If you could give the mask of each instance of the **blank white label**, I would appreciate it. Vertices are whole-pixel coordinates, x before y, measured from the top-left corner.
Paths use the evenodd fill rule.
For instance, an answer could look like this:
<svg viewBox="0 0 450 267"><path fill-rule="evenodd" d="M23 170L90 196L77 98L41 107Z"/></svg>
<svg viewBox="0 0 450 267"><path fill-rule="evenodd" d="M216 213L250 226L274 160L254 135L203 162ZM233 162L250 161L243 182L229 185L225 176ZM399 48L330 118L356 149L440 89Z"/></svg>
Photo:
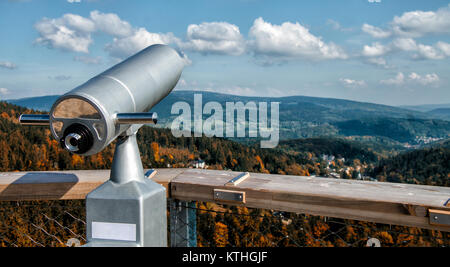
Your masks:
<svg viewBox="0 0 450 267"><path fill-rule="evenodd" d="M92 238L95 239L120 240L121 241L136 241L136 224L116 223L96 222L92 222Z"/></svg>

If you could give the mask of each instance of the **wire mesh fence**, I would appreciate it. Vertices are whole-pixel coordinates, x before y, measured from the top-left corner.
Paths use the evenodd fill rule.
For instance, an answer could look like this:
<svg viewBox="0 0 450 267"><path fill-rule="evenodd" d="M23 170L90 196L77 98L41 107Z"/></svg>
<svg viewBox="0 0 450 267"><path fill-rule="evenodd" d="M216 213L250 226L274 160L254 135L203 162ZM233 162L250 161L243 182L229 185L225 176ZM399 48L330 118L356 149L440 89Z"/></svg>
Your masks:
<svg viewBox="0 0 450 267"><path fill-rule="evenodd" d="M182 202L168 200L168 232L169 244L175 242L174 238L195 241L187 244L202 247L353 247L375 246L390 247L418 246L423 247L450 247L450 233L416 228L381 224L308 215L270 210L223 205L214 203L192 202L182 207L188 216L174 218L175 214L175 208ZM67 200L63 201L38 201L0 202L0 247L58 247L83 245L86 241L85 202L81 200Z"/></svg>
<svg viewBox="0 0 450 267"><path fill-rule="evenodd" d="M57 200L53 201L26 201L0 202L0 247L55 247L78 246L86 242L85 232L86 227L85 218L85 209L84 200Z"/></svg>
<svg viewBox="0 0 450 267"><path fill-rule="evenodd" d="M372 246L395 247L450 247L450 233L424 229L333 218L269 210L232 206L198 202L194 205L186 205L187 209L195 210L197 215L196 220L197 246L216 247L359 247Z"/></svg>

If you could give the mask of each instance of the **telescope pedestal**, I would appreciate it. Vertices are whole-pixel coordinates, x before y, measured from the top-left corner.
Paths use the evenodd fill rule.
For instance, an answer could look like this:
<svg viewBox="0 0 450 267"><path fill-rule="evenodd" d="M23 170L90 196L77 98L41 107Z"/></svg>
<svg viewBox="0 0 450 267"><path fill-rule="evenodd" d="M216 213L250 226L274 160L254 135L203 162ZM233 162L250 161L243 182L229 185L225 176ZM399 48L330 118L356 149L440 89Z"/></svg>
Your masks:
<svg viewBox="0 0 450 267"><path fill-rule="evenodd" d="M149 179L145 178L136 139L136 134L131 135L119 138L117 142L111 172L111 176L109 180L87 195L86 202L87 242L86 246L140 246L167 247L166 191L164 187Z"/></svg>

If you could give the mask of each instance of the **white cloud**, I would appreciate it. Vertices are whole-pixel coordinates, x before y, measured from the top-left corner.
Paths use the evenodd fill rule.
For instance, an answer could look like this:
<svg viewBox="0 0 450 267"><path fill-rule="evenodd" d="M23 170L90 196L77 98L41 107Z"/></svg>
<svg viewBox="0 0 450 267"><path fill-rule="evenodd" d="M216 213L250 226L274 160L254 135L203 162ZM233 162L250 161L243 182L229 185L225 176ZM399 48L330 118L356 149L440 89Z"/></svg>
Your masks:
<svg viewBox="0 0 450 267"><path fill-rule="evenodd" d="M362 32L363 31L371 35L372 37L377 38L386 38L391 36L391 32L389 31L381 30L383 29L367 24L363 24L362 28Z"/></svg>
<svg viewBox="0 0 450 267"><path fill-rule="evenodd" d="M39 33L40 37L35 40L36 43L45 45L51 48L56 48L69 51L88 53L89 51L89 46L92 42L90 33L95 30L95 24L89 19L73 14L65 14L60 18L54 19L44 18L37 22L34 26Z"/></svg>
<svg viewBox="0 0 450 267"><path fill-rule="evenodd" d="M447 56L449 56L446 49L450 47L450 45L446 43L442 42L438 42L436 45L432 46L421 44L417 44L416 41L411 38L396 38L392 43L392 47L402 51L415 52L417 53L412 58L419 59L432 59L434 60L443 59Z"/></svg>
<svg viewBox="0 0 450 267"><path fill-rule="evenodd" d="M435 11L420 11L420 10L408 12L403 13L401 16L395 16L391 24L393 31L397 34L402 36L413 37L420 37L429 34L450 33L450 5Z"/></svg>
<svg viewBox="0 0 450 267"><path fill-rule="evenodd" d="M327 21L327 25L330 25L334 30L338 30L344 32L348 32L354 30L351 28L346 28L342 26L339 22L331 19L328 19Z"/></svg>
<svg viewBox="0 0 450 267"><path fill-rule="evenodd" d="M408 82L410 84L431 85L436 85L440 80L439 76L435 73L429 74L422 76L414 72L410 73L406 79L403 73L399 72L395 78L385 80L381 80L380 83L388 85L394 85L399 86L404 84Z"/></svg>
<svg viewBox="0 0 450 267"><path fill-rule="evenodd" d="M79 3L82 1L80 0L67 0L68 3Z"/></svg>
<svg viewBox="0 0 450 267"><path fill-rule="evenodd" d="M112 57L122 59L132 55L148 46L155 44L168 44L175 41L176 37L170 33L166 34L154 33L149 32L144 28L141 28L134 30L133 34L122 38L114 38L112 43L108 44L105 49L107 50Z"/></svg>
<svg viewBox="0 0 450 267"><path fill-rule="evenodd" d="M389 53L402 52L409 52L414 53L412 56L413 59L420 59L437 60L444 59L450 56L450 44L443 42L439 42L434 45L429 45L421 44L417 43L414 39L410 38L395 38L392 42L387 44L383 44L376 42L371 45L364 45L361 55L369 59L372 58L378 58L385 55ZM371 59L370 62L366 58L366 62L373 63L377 65L385 65L382 59Z"/></svg>
<svg viewBox="0 0 450 267"><path fill-rule="evenodd" d="M405 80L404 74L400 72L399 72L395 78L393 78L385 80L381 80L380 83L388 85L400 85L404 84Z"/></svg>
<svg viewBox="0 0 450 267"><path fill-rule="evenodd" d="M6 88L0 88L0 94L2 95L6 95L10 93L8 89Z"/></svg>
<svg viewBox="0 0 450 267"><path fill-rule="evenodd" d="M443 42L438 42L436 45L436 46L445 56L450 57L450 44Z"/></svg>
<svg viewBox="0 0 450 267"><path fill-rule="evenodd" d="M59 18L53 19L43 18L34 25L40 36L34 42L45 45L49 47L74 52L89 53L89 46L93 43L91 34L95 32L102 32L114 37L112 42L107 44L105 48L112 57L122 59L127 57L139 51L152 44L168 44L179 40L170 33L165 34L148 32L145 28L133 28L128 22L123 20L117 15L113 13L102 13L95 10L90 13L90 18L86 18L78 15L70 14L66 14ZM83 57L78 56L73 59L90 64L97 64L101 61L99 58ZM186 61L188 62L187 56L184 56Z"/></svg>
<svg viewBox="0 0 450 267"><path fill-rule="evenodd" d="M363 48L362 55L368 57L377 57L382 56L388 53L391 49L387 46L381 44L381 43L375 42L377 43L373 43L372 46L366 45Z"/></svg>
<svg viewBox="0 0 450 267"><path fill-rule="evenodd" d="M346 78L342 78L339 80L344 86L353 88L358 87L364 87L366 86L366 82L363 80L354 80Z"/></svg>
<svg viewBox="0 0 450 267"><path fill-rule="evenodd" d="M0 63L0 67L8 69L13 69L17 68L17 65L11 62L7 61L3 61L1 62Z"/></svg>
<svg viewBox="0 0 450 267"><path fill-rule="evenodd" d="M437 74L433 73L434 74L426 74L425 76L421 76L418 74L413 72L408 76L411 82L412 81L417 82L423 85L427 85L434 84L438 83L440 80Z"/></svg>
<svg viewBox="0 0 450 267"><path fill-rule="evenodd" d="M132 34L132 26L127 21L121 20L117 14L111 13L102 13L96 10L90 13L90 19L95 23L96 30L115 36L119 37L123 37L128 36Z"/></svg>
<svg viewBox="0 0 450 267"><path fill-rule="evenodd" d="M182 49L200 52L204 54L216 54L239 55L243 54L245 51L245 43L238 26L225 22L205 22L198 25L194 24L189 25L187 29L187 42L180 42L179 45Z"/></svg>
<svg viewBox="0 0 450 267"><path fill-rule="evenodd" d="M403 51L415 51L417 50L417 46L416 41L410 38L396 38L392 43L392 44L394 47Z"/></svg>
<svg viewBox="0 0 450 267"><path fill-rule="evenodd" d="M338 46L333 43L326 43L322 41L320 37L317 37L310 33L308 29L298 23L285 22L280 25L273 25L265 21L260 17L254 21L249 33L250 38L249 45L256 56L262 56L272 60L282 60L304 59L313 60L336 59L344 59L348 58L345 52Z"/></svg>
<svg viewBox="0 0 450 267"><path fill-rule="evenodd" d="M369 3L380 3L383 1L379 0L368 0Z"/></svg>
<svg viewBox="0 0 450 267"><path fill-rule="evenodd" d="M387 29L383 29L367 24L363 24L362 30L375 38L387 38L393 36L402 39L408 39L421 37L432 34L450 34L450 4L435 11L425 11L417 10L403 13L401 16L395 16ZM437 59L442 57L434 55L429 47L422 47L424 57L434 58Z"/></svg>
<svg viewBox="0 0 450 267"><path fill-rule="evenodd" d="M391 68L391 67L384 58L378 57L368 57L365 61L370 64L381 67L388 69L386 68Z"/></svg>
<svg viewBox="0 0 450 267"><path fill-rule="evenodd" d="M435 60L440 59L444 59L445 57L445 55L443 54L435 48L434 47L421 44L418 44L418 48L417 53L414 57L420 59L433 59Z"/></svg>

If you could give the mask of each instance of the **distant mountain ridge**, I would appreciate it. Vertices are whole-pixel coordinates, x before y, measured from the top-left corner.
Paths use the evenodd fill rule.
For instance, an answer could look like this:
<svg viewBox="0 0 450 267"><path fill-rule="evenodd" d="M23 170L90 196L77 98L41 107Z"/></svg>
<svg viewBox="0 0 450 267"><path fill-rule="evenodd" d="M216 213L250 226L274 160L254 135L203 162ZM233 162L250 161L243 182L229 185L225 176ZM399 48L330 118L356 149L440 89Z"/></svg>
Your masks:
<svg viewBox="0 0 450 267"><path fill-rule="evenodd" d="M429 114L430 114L434 117L445 120L450 120L450 107L448 108L437 108L427 112Z"/></svg>
<svg viewBox="0 0 450 267"><path fill-rule="evenodd" d="M44 111L49 111L54 102L57 100L60 95L50 95L46 96L35 97L23 98L19 99L5 100L5 101L12 104L28 108L29 109Z"/></svg>
<svg viewBox="0 0 450 267"><path fill-rule="evenodd" d="M179 114L171 114L172 105L180 100L190 104L193 112L194 94L202 94L203 105L211 101L219 102L225 109L225 103L241 101L245 103L250 101L259 102L273 102L280 102L280 139L289 139L323 136L382 136L397 142L414 142L417 136L421 136L437 138L448 138L450 131L450 121L445 120L445 116L431 112L424 112L398 107L340 99L312 97L306 96L272 97L260 97L229 95L211 92L191 91L174 91L164 99L151 110L158 113L160 127L170 127L173 120ZM26 98L6 101L13 104L39 110L48 111L59 95ZM205 119L210 116L203 115Z"/></svg>
<svg viewBox="0 0 450 267"><path fill-rule="evenodd" d="M417 105L410 105L398 106L401 108L418 111L425 112L429 112L436 109L446 108L444 109L450 108L450 103L446 104L435 104Z"/></svg>

